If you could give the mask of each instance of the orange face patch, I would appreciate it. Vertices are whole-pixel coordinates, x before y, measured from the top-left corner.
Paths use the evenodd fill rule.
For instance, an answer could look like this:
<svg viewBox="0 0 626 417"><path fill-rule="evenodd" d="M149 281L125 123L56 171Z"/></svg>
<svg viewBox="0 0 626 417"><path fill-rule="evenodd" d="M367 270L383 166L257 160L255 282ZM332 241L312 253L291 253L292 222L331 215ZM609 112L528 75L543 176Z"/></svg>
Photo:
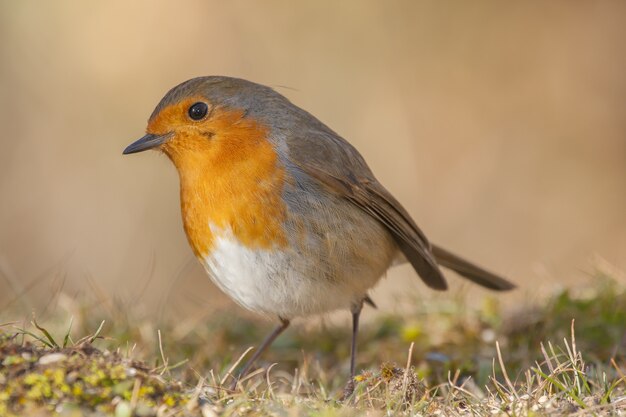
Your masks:
<svg viewBox="0 0 626 417"><path fill-rule="evenodd" d="M251 248L268 248L287 245L283 224L286 213L286 208L281 196L285 178L284 168L280 165L275 150L267 139L268 129L251 119L245 118L242 111L219 108L210 109L207 118L195 122L187 116L188 107L198 101L207 101L202 98L190 98L164 109L150 121L147 129L148 133L157 134L173 133L172 138L159 147L177 167L180 179L181 206L185 232L196 255L203 257L209 253L213 244L215 231L230 229L240 243Z"/></svg>

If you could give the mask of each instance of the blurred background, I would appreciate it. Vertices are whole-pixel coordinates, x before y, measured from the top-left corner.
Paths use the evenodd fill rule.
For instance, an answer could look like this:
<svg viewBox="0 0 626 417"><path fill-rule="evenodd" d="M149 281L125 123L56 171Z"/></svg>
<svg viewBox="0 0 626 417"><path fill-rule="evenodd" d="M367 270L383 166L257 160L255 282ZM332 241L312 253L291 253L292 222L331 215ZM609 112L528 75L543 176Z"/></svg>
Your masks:
<svg viewBox="0 0 626 417"><path fill-rule="evenodd" d="M0 0L0 309L18 305L40 311L62 293L74 298L111 297L172 317L231 306L211 284L189 250L180 220L177 175L168 160L154 152L122 157L123 147L143 135L148 116L167 90L190 77L215 74L235 76L270 85L340 133L361 151L380 180L407 208L430 239L513 279L521 288L502 299L508 304L535 299L555 287L576 286L590 280L596 267L626 270L626 2L593 2L565 1L509 3L495 2L403 1L230 2L207 1L168 2L162 1L48 2ZM373 294L382 310L397 308L403 296L432 296L408 266L393 269ZM452 291L463 292L470 289L451 274Z"/></svg>

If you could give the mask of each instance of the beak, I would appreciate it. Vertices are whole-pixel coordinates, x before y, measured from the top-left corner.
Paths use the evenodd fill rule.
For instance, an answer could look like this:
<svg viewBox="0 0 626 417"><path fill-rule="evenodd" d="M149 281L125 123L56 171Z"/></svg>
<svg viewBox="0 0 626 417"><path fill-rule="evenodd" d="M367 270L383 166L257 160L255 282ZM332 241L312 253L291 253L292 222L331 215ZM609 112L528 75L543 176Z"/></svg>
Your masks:
<svg viewBox="0 0 626 417"><path fill-rule="evenodd" d="M172 135L172 133L168 133L161 135L147 134L141 138L129 145L123 152L123 154L130 154L140 152L147 150L152 149L162 144L168 140Z"/></svg>

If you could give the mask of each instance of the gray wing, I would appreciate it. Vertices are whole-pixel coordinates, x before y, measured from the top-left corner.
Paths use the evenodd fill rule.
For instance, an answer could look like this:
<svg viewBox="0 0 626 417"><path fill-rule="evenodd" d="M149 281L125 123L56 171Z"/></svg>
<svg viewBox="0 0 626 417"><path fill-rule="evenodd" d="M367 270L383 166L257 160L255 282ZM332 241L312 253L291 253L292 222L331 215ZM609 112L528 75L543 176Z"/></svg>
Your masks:
<svg viewBox="0 0 626 417"><path fill-rule="evenodd" d="M315 131L308 131L309 135L302 134L297 137L291 136L289 147L289 163L316 180L328 190L346 199L384 225L390 232L402 252L421 278L429 287L440 290L447 290L447 284L434 256L431 251L431 246L425 236L402 206L376 179L358 151L346 141L320 123Z"/></svg>

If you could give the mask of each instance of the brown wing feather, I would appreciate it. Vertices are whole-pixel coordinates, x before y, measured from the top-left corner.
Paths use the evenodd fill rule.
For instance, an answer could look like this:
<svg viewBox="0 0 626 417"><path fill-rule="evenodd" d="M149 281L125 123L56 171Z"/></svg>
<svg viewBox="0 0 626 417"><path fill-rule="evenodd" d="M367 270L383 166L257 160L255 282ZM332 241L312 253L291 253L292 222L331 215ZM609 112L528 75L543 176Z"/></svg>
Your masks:
<svg viewBox="0 0 626 417"><path fill-rule="evenodd" d="M280 153L288 149L284 161L295 168L301 170L331 191L350 201L384 225L393 236L399 248L425 283L434 289L445 290L447 285L442 273L438 266L439 264L456 272L474 282L485 287L498 290L505 290L515 287L510 282L436 246L432 246L408 213L402 206L375 178L359 152L349 143L307 112L297 108L292 108L299 122L289 128L288 148L278 147Z"/></svg>
<svg viewBox="0 0 626 417"><path fill-rule="evenodd" d="M300 168L334 192L349 200L386 226L393 236L400 249L422 279L429 287L440 290L447 290L447 284L430 250L430 244L424 235L397 200L375 180L369 179L358 180L353 175L346 178L340 178L318 167L309 164Z"/></svg>
<svg viewBox="0 0 626 417"><path fill-rule="evenodd" d="M473 282L489 289L500 291L513 290L516 286L512 283L501 277L467 261L443 248L433 244L432 247L432 252L439 264L454 271Z"/></svg>

